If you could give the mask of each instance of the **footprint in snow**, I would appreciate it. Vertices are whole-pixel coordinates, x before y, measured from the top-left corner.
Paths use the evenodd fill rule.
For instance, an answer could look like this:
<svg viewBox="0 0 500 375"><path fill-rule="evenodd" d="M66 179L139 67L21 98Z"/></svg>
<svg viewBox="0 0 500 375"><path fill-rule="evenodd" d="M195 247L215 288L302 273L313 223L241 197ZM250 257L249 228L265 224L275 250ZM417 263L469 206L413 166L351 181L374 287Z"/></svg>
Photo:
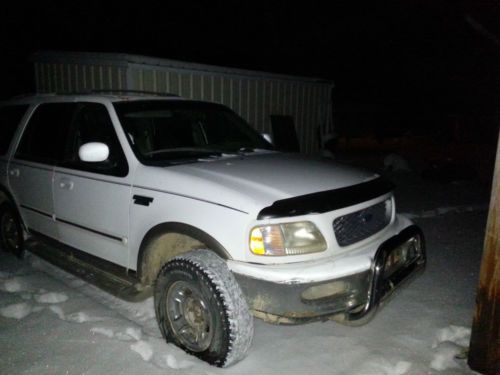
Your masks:
<svg viewBox="0 0 500 375"><path fill-rule="evenodd" d="M121 341L130 341L134 340L135 342L130 345L130 349L140 355L144 361L149 362L153 357L153 364L161 368L181 369L185 369L193 366L193 362L185 360L179 360L172 355L164 355L160 357L158 356L154 357L154 353L152 346L146 341L141 339L143 335L141 328L129 327L124 331L114 332L112 328L102 327L94 327L89 330L93 334L102 335L111 339L115 339Z"/></svg>
<svg viewBox="0 0 500 375"><path fill-rule="evenodd" d="M412 363L405 361L399 361L395 363L386 359L382 357L375 357L369 361L364 364L358 372L359 374L368 375L402 375L407 374L411 367Z"/></svg>
<svg viewBox="0 0 500 375"><path fill-rule="evenodd" d="M23 319L29 315L33 312L41 311L44 308L39 306L34 306L28 303L22 302L24 303L20 303L12 304L0 309L0 315L6 318L16 319L19 320Z"/></svg>
<svg viewBox="0 0 500 375"><path fill-rule="evenodd" d="M29 290L29 286L25 281L20 278L18 278L14 277L6 280L1 283L0 284L0 289L7 292L12 293L16 293L23 292Z"/></svg>
<svg viewBox="0 0 500 375"><path fill-rule="evenodd" d="M114 338L120 341L133 341L131 340L139 341L142 337L142 333L141 329L137 328L130 327L125 330L125 332L117 332L115 333L112 329L103 327L93 327L90 331L95 334L100 334L106 336L110 338Z"/></svg>
<svg viewBox="0 0 500 375"><path fill-rule="evenodd" d="M139 329L131 327L127 328L125 332L117 332L115 336L118 340L123 341L129 341L134 340L138 341L141 340L142 336L142 331Z"/></svg>
<svg viewBox="0 0 500 375"><path fill-rule="evenodd" d="M186 369L192 367L194 363L190 361L184 360L177 360L176 357L171 354L167 354L169 355L164 356L167 366L172 369Z"/></svg>
<svg viewBox="0 0 500 375"><path fill-rule="evenodd" d="M114 337L114 333L112 329L101 327L94 327L90 329L90 332L93 334L99 334L105 336L109 338L113 338Z"/></svg>
<svg viewBox="0 0 500 375"><path fill-rule="evenodd" d="M49 306L49 309L58 316L58 318L62 320L66 320L65 317L65 315L61 307L56 305L51 305L53 306Z"/></svg>
<svg viewBox="0 0 500 375"><path fill-rule="evenodd" d="M78 312L67 315L64 320L71 322L78 323L92 322L96 322L104 320L103 318L97 317L93 317L84 312Z"/></svg>
<svg viewBox="0 0 500 375"><path fill-rule="evenodd" d="M86 285L86 282L80 279L76 279L72 281L68 284L73 288L78 288L84 285Z"/></svg>
<svg viewBox="0 0 500 375"><path fill-rule="evenodd" d="M37 303L54 304L55 304L64 302L68 300L68 296L64 293L48 292L49 293L44 293L33 296Z"/></svg>
<svg viewBox="0 0 500 375"><path fill-rule="evenodd" d="M154 353L152 348L150 344L145 341L140 340L130 346L130 349L137 353L141 356L144 361L149 361L152 357Z"/></svg>

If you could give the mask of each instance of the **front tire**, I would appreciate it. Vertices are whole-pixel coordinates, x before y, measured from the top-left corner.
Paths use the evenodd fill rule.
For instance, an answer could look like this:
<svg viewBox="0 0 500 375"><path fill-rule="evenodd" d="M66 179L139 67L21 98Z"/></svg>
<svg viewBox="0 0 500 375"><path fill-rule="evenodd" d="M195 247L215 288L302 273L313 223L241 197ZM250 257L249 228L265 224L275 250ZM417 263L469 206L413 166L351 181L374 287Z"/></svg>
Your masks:
<svg viewBox="0 0 500 375"><path fill-rule="evenodd" d="M157 320L161 331L167 342L173 343L189 353L213 365L224 367L234 364L243 358L251 345L253 334L253 319L249 312L245 299L233 275L223 260L214 253L208 250L195 250L174 258L163 267L158 276L155 287L155 308Z"/></svg>
<svg viewBox="0 0 500 375"><path fill-rule="evenodd" d="M3 249L14 254L20 258L23 256L24 244L24 239L22 227L17 213L9 202L5 202L0 205L0 244Z"/></svg>

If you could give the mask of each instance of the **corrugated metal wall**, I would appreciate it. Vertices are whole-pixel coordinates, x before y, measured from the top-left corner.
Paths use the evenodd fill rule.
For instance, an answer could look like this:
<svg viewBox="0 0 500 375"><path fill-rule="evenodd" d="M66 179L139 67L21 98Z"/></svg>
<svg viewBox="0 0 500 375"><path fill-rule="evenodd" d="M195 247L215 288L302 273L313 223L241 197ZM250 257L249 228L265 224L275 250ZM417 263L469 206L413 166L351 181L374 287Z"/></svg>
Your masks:
<svg viewBox="0 0 500 375"><path fill-rule="evenodd" d="M185 98L209 101L224 104L238 113L260 132L272 133L271 128L270 115L291 116L294 120L302 152L310 154L318 151L318 128L321 127L321 133L325 134L332 131L332 111L331 92L333 85L327 82L322 82L276 78L267 76L246 75L184 69L133 63L127 65L119 64L79 63L74 61L68 62L40 62L35 62L35 72L37 91L43 93L56 92L60 93L83 92L90 90L135 90L177 94Z"/></svg>
<svg viewBox="0 0 500 375"><path fill-rule="evenodd" d="M44 93L71 93L84 92L88 90L121 90L127 88L127 69L124 67L110 65L66 63L43 63L35 62L35 79L37 92Z"/></svg>

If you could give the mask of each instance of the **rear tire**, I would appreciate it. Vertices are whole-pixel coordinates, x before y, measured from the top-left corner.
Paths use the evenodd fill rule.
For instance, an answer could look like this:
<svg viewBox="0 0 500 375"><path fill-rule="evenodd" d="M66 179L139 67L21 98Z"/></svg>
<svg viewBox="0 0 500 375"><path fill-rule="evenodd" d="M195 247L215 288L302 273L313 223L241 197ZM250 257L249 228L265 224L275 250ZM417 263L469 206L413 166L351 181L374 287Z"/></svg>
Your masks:
<svg viewBox="0 0 500 375"><path fill-rule="evenodd" d="M250 347L253 335L253 320L241 290L234 277L224 261L210 250L195 250L174 258L162 268L156 282L154 295L156 316L161 331L167 342L175 344L187 352L213 365L220 367L230 366L243 358Z"/></svg>
<svg viewBox="0 0 500 375"><path fill-rule="evenodd" d="M2 249L16 255L17 257L22 258L24 253L24 239L22 226L18 214L9 202L5 202L0 205L0 244Z"/></svg>

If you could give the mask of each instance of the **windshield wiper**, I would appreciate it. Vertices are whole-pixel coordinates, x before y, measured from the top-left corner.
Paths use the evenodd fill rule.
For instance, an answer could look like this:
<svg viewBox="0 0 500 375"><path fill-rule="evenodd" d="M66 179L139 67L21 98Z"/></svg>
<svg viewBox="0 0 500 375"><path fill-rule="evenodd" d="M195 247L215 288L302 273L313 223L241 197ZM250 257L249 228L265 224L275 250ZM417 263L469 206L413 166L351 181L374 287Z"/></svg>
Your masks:
<svg viewBox="0 0 500 375"><path fill-rule="evenodd" d="M267 152L272 151L274 150L261 148L255 147L241 147L238 151L239 154L249 153L262 152Z"/></svg>
<svg viewBox="0 0 500 375"><path fill-rule="evenodd" d="M187 160L192 161L196 161L201 158L213 157L217 158L222 156L224 152L217 150L201 148L183 147L177 148L161 149L148 152L143 154L146 159L150 161L154 161L159 162L163 161L167 162L176 161L183 161Z"/></svg>
<svg viewBox="0 0 500 375"><path fill-rule="evenodd" d="M199 154L208 155L213 154L218 155L222 153L222 151L203 148L189 147L180 147L176 148L168 148L150 151L151 152L145 152L144 155L150 157L159 154L178 154L183 155L181 154L188 155Z"/></svg>

